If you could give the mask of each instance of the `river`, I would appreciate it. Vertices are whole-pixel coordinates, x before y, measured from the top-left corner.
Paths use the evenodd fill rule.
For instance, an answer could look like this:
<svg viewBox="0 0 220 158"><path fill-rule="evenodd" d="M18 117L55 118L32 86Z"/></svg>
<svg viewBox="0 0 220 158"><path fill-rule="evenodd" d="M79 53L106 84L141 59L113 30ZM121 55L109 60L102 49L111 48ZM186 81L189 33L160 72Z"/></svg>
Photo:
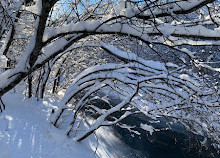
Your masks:
<svg viewBox="0 0 220 158"><path fill-rule="evenodd" d="M220 156L216 150L211 146L211 141L209 140L204 144L201 143L204 142L204 138L187 131L181 124L177 123L173 124L174 125L167 124L168 120L164 118L160 118L160 123L152 123L152 120L140 114L136 114L128 117L121 122L133 128L130 128L140 134L132 132L125 128L122 128L116 125L111 127L103 127L96 132L98 137L97 156L100 156L102 158L220 158ZM163 130L153 132L152 136L149 132L148 132L139 127L141 123L147 124L151 124L155 128Z"/></svg>

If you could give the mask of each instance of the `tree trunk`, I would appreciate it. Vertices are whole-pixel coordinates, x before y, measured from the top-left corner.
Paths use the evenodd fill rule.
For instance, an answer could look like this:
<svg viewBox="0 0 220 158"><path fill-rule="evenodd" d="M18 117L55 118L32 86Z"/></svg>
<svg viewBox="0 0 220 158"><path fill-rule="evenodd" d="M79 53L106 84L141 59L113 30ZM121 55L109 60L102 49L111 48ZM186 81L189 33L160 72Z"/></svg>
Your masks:
<svg viewBox="0 0 220 158"><path fill-rule="evenodd" d="M29 75L28 76L28 98L31 98L32 96L32 78L33 78L31 74Z"/></svg>

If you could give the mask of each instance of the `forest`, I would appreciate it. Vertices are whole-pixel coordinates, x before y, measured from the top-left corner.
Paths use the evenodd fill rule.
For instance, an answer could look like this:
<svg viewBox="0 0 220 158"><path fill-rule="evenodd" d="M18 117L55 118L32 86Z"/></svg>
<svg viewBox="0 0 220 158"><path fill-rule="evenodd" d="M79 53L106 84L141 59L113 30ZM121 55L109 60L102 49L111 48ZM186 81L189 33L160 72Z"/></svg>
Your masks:
<svg viewBox="0 0 220 158"><path fill-rule="evenodd" d="M220 146L220 43L220 0L215 0L1 0L0 7L0 124L8 124L6 128L0 125L0 146L10 129L10 122L16 120L11 114L26 113L26 105L32 104L29 113L35 113L36 108L41 111L47 109L45 128L51 128L62 133L62 139L76 143L86 142L96 136L96 132L106 128L119 127L124 129L135 135L141 135L138 128L144 130L149 136L164 130L165 127L151 125L165 121L166 129L172 130L171 127L175 124L189 132L205 140L200 142L200 146L208 145L219 154ZM151 121L135 123L135 126L130 126L133 117ZM51 102L50 107L43 104L47 101ZM108 157L98 153L96 157ZM218 158L219 155L212 154L212 157ZM32 119L30 115L27 119ZM38 155L33 157L42 157ZM10 155L9 151L6 155Z"/></svg>

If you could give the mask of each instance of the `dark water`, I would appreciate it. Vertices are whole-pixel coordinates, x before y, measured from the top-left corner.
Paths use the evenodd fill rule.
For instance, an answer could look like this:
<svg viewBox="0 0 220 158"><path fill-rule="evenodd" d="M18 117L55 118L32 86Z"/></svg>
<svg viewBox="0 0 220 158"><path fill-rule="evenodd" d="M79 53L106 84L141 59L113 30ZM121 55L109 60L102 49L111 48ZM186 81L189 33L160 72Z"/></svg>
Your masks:
<svg viewBox="0 0 220 158"><path fill-rule="evenodd" d="M141 156L135 155L131 157L136 158L141 157L152 158L214 158L220 158L220 156L214 148L208 142L204 147L201 143L204 138L195 135L191 133L186 131L183 127L176 125L170 130L164 130L155 132L151 135L145 131L138 127L138 125L142 120L137 117L132 117L126 120L125 119L126 124L135 125L137 126L135 130L142 134L140 135L131 134L128 130L120 128L121 127L115 126L113 127L115 134L129 147L141 153ZM182 131L179 130L182 129Z"/></svg>
<svg viewBox="0 0 220 158"><path fill-rule="evenodd" d="M205 139L202 137L194 134L187 131L184 127L177 123L172 125L167 125L168 120L164 118L160 118L160 123L152 123L150 118L147 117L140 114L136 114L138 115L133 115L123 120L122 123L130 126L134 126L136 127L131 129L137 131L141 134L139 135L135 134L124 128L117 126L109 127L109 129L114 136L121 141L113 141L110 143L103 138L102 142L103 141L108 149L112 155L108 157L121 158L220 158L218 151L214 149L211 145L211 141L209 139L205 145L200 144ZM158 129L162 129L164 130L153 132L152 136L151 134L140 128L140 123L149 124ZM101 106L106 108L108 105L105 103L98 101L92 104L95 104L100 107Z"/></svg>

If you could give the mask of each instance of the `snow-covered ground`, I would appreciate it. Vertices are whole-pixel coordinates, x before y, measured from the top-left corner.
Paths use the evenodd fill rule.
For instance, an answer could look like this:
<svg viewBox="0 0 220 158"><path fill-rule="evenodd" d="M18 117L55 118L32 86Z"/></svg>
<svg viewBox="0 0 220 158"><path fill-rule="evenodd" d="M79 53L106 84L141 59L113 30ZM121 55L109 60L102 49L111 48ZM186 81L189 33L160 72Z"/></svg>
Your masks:
<svg viewBox="0 0 220 158"><path fill-rule="evenodd" d="M62 131L52 126L48 120L51 110L56 102L53 103L49 101L37 101L34 99L24 99L23 94L9 93L2 98L6 106L6 110L2 113L0 113L0 158L65 158L85 158L96 157L92 148L89 144L89 140L84 141L80 143L77 143L71 139L66 137Z"/></svg>
<svg viewBox="0 0 220 158"><path fill-rule="evenodd" d="M6 106L6 110L0 113L0 158L74 158L97 158L99 157L104 158L108 158L129 157L137 153L128 147L118 138L110 128L101 128L97 130L96 135L92 135L86 139L79 143L72 139L67 137L64 132L60 129L55 128L50 122L49 118L51 111L55 108L58 103L56 100L50 100L38 101L35 99L29 99L25 98L23 94L13 93L6 93L2 98Z"/></svg>

